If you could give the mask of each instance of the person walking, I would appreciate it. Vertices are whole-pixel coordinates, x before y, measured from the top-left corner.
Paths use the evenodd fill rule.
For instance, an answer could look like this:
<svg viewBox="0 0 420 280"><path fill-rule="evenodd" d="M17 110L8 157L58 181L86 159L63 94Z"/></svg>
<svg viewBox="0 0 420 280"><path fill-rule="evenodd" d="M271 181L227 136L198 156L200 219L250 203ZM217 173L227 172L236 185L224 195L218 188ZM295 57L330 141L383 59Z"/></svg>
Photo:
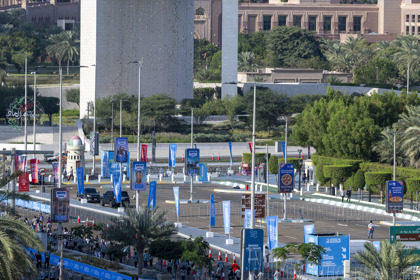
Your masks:
<svg viewBox="0 0 420 280"><path fill-rule="evenodd" d="M49 268L50 254L50 248L49 245L47 251L46 250L44 254L45 262L45 268L47 269Z"/></svg>
<svg viewBox="0 0 420 280"><path fill-rule="evenodd" d="M262 270L261 269L257 276L257 280L264 280L264 274Z"/></svg>
<svg viewBox="0 0 420 280"><path fill-rule="evenodd" d="M344 202L345 193L345 189L344 188L341 190L341 194L342 202Z"/></svg>
<svg viewBox="0 0 420 280"><path fill-rule="evenodd" d="M368 240L369 238L373 239L374 228L374 224L373 224L372 220L371 220L368 226Z"/></svg>
<svg viewBox="0 0 420 280"><path fill-rule="evenodd" d="M273 276L274 276L274 280L280 280L281 274L279 270L280 269L277 269Z"/></svg>
<svg viewBox="0 0 420 280"><path fill-rule="evenodd" d="M239 266L236 271L236 280L240 280L241 278L241 271Z"/></svg>
<svg viewBox="0 0 420 280"><path fill-rule="evenodd" d="M347 202L350 202L351 198L351 191L352 193L351 188L349 188L346 193L347 195Z"/></svg>

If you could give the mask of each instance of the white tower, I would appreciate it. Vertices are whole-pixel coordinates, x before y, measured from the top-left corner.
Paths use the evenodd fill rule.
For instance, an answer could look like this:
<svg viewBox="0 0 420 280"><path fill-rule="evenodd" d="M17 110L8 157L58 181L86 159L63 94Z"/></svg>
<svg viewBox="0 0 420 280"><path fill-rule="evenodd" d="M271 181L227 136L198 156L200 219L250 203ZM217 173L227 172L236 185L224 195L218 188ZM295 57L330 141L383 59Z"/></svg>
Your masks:
<svg viewBox="0 0 420 280"><path fill-rule="evenodd" d="M73 136L70 141L67 147L68 151L67 158L67 164L66 168L67 174L70 174L71 167L73 170L73 174L75 178L76 176L76 169L77 167L81 167L85 168L85 160L84 155L85 149L85 145L83 145L81 138L77 136Z"/></svg>

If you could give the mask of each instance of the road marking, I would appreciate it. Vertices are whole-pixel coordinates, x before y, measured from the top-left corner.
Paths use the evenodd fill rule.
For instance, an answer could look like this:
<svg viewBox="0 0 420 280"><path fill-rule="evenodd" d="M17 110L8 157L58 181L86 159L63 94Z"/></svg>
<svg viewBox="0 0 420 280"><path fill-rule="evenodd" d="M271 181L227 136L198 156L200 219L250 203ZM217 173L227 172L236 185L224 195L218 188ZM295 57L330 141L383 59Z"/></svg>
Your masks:
<svg viewBox="0 0 420 280"><path fill-rule="evenodd" d="M296 237L286 236L284 237L286 237L294 239L298 239Z"/></svg>
<svg viewBox="0 0 420 280"><path fill-rule="evenodd" d="M349 225L343 224L339 224L339 223L336 225L343 226L347 227Z"/></svg>

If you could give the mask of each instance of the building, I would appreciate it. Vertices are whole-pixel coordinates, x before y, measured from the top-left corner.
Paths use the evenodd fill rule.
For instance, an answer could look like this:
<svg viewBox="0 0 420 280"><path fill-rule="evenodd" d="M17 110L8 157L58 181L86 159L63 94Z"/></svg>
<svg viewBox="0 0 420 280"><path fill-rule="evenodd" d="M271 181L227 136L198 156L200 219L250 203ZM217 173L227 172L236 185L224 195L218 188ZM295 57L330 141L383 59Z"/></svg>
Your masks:
<svg viewBox="0 0 420 280"><path fill-rule="evenodd" d="M85 145L83 144L81 139L77 136L73 136L70 140L68 145L67 146L68 153L67 157L67 161L66 170L67 174L70 174L71 169L73 169L73 174L76 178L76 169L77 167L81 167L85 168L85 159L84 155L85 151Z"/></svg>

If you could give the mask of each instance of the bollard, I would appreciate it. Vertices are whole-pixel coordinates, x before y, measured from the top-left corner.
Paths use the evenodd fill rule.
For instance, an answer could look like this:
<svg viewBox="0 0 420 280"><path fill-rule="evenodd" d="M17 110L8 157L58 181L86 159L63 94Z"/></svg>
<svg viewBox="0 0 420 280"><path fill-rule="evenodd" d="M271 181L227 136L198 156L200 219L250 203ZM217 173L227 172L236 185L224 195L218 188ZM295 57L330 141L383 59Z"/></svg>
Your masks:
<svg viewBox="0 0 420 280"><path fill-rule="evenodd" d="M86 182L89 182L89 175L86 175Z"/></svg>
<svg viewBox="0 0 420 280"><path fill-rule="evenodd" d="M113 175L111 173L110 178L112 184L113 182Z"/></svg>
<svg viewBox="0 0 420 280"><path fill-rule="evenodd" d="M187 177L184 173L184 182L188 181L187 180Z"/></svg>
<svg viewBox="0 0 420 280"><path fill-rule="evenodd" d="M151 182L150 181L150 174L147 174L147 183Z"/></svg>
<svg viewBox="0 0 420 280"><path fill-rule="evenodd" d="M159 181L162 181L163 174L159 174Z"/></svg>
<svg viewBox="0 0 420 280"><path fill-rule="evenodd" d="M199 182L199 176L197 175L194 177L196 178L196 182Z"/></svg>
<svg viewBox="0 0 420 280"><path fill-rule="evenodd" d="M300 190L300 194L302 197L303 193L303 188L301 188Z"/></svg>
<svg viewBox="0 0 420 280"><path fill-rule="evenodd" d="M51 182L52 180L52 175L49 175L48 177L48 181Z"/></svg>
<svg viewBox="0 0 420 280"><path fill-rule="evenodd" d="M75 184L77 181L77 176L74 176L74 180L73 180Z"/></svg>
<svg viewBox="0 0 420 280"><path fill-rule="evenodd" d="M316 185L316 191L319 191L319 188L320 184L318 182Z"/></svg>
<svg viewBox="0 0 420 280"><path fill-rule="evenodd" d="M126 175L124 173L123 178L123 182L127 181L126 180Z"/></svg>
<svg viewBox="0 0 420 280"><path fill-rule="evenodd" d="M311 191L310 190L310 183L307 183L307 192Z"/></svg>
<svg viewBox="0 0 420 280"><path fill-rule="evenodd" d="M176 174L172 173L171 178L172 182L176 181L175 180L175 175Z"/></svg>
<svg viewBox="0 0 420 280"><path fill-rule="evenodd" d="M211 174L209 172L207 176L208 176L208 182L211 182Z"/></svg>
<svg viewBox="0 0 420 280"><path fill-rule="evenodd" d="M29 182L32 182L32 175L30 173L29 175L28 179L29 177Z"/></svg>
<svg viewBox="0 0 420 280"><path fill-rule="evenodd" d="M100 184L101 180L101 175L98 175L98 181Z"/></svg>

